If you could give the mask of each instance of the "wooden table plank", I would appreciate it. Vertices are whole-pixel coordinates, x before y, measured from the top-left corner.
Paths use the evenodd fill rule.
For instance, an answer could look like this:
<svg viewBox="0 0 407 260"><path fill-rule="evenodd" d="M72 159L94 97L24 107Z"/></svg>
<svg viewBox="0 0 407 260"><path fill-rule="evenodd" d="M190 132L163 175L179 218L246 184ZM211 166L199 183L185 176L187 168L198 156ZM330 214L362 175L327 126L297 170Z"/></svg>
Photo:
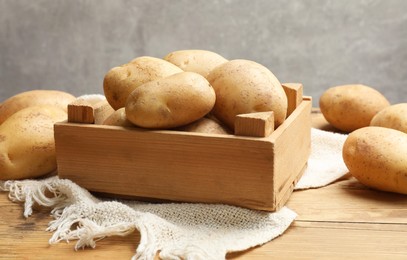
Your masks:
<svg viewBox="0 0 407 260"><path fill-rule="evenodd" d="M63 242L53 245L49 245L48 240L52 237L52 232L45 232L48 222L52 220L48 210L36 210L32 216L27 219L23 217L23 205L9 201L6 193L0 193L0 259L130 259L133 255L140 241L140 236L137 231L127 237L111 237L97 242L97 250L89 249L74 251L75 240L69 243Z"/></svg>
<svg viewBox="0 0 407 260"><path fill-rule="evenodd" d="M407 196L399 194L373 190L359 183L356 179L352 177L345 181L340 181L330 185L329 187L294 192L286 205L296 211L299 216L296 220L317 221L326 221L364 223L382 223L407 224ZM320 214L322 210L324 214Z"/></svg>
<svg viewBox="0 0 407 260"><path fill-rule="evenodd" d="M294 192L287 205L299 214L298 218L283 235L264 245L242 252L228 254L227 259L342 259L346 258L359 259L407 259L407 196L371 190L360 184L353 177L322 188ZM42 209L36 210L30 218L26 219L22 216L22 205L10 202L6 193L0 193L0 259L129 259L134 253L140 240L140 235L137 231L126 237L110 237L97 242L97 248L74 251L75 240L70 243L61 242L55 245L47 245L52 233L45 232L48 222L52 220L49 214L49 210ZM322 129L330 127L319 113L313 113L313 125Z"/></svg>
<svg viewBox="0 0 407 260"><path fill-rule="evenodd" d="M407 256L407 244L405 240L407 233L407 224L373 224L356 219L352 222L304 220L301 210L293 209L300 214L297 219L284 235L262 246L240 253L233 253L228 255L228 259L268 259L272 257L276 259L282 259L288 256L292 259L322 257L337 258L371 256L395 259ZM112 237L99 241L95 250L89 249L74 251L73 247L75 242L67 243L62 242L55 245L47 245L51 234L45 231L47 224L51 219L46 210L35 212L33 216L27 219L22 218L22 205L10 203L3 192L0 196L0 206L3 212L0 218L0 257L6 259L94 259L98 258L105 259L115 258L120 259L129 259L133 254L138 244L140 237L138 231L127 237ZM305 196L300 196L295 193L289 203L300 204L304 202L310 203L319 198L315 196L313 191L325 190L325 194L335 193L339 185L333 185L321 189L301 191L302 194L311 193ZM367 213L377 212L376 208L372 207ZM326 211L320 210L318 215L326 215ZM338 213L344 209L340 208L333 211ZM308 197L308 201L302 197ZM366 189L367 194L371 191Z"/></svg>
<svg viewBox="0 0 407 260"><path fill-rule="evenodd" d="M243 253L238 253L230 254L231 259L344 259L348 258L353 259L406 259L407 253L407 244L405 240L407 233L406 225L396 225L390 224L385 226L389 228L383 229L382 225L366 224L345 224L329 223L311 222L295 221L285 234L277 238L273 241L265 245Z"/></svg>

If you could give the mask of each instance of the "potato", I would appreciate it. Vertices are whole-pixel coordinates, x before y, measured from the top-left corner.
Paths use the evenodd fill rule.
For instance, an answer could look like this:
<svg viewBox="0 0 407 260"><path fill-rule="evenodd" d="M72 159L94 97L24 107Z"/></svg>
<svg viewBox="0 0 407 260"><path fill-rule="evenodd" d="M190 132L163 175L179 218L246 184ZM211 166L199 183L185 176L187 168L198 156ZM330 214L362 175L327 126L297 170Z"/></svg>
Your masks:
<svg viewBox="0 0 407 260"><path fill-rule="evenodd" d="M82 100L94 106L101 102L105 102L106 101L106 97L104 95L98 94L84 94L86 95L82 95L76 98L76 101L81 100Z"/></svg>
<svg viewBox="0 0 407 260"><path fill-rule="evenodd" d="M103 83L104 93L110 105L116 110L125 106L126 101L131 92L139 86L150 81L169 76L181 72L181 69L173 64L162 59L147 56L143 56L135 59L128 63L121 66L112 68L105 76Z"/></svg>
<svg viewBox="0 0 407 260"><path fill-rule="evenodd" d="M75 100L74 96L68 93L62 91L52 90L34 90L30 91L22 92L16 95L9 98L0 104L0 125L8 118L13 114L24 108L32 106L43 105L50 105L55 106L62 109L66 111L68 104Z"/></svg>
<svg viewBox="0 0 407 260"><path fill-rule="evenodd" d="M178 130L190 132L204 133L217 134L230 134L228 129L223 126L218 122L214 120L209 118L204 117L192 123L185 126L179 128Z"/></svg>
<svg viewBox="0 0 407 260"><path fill-rule="evenodd" d="M265 67L253 61L245 60L233 60L216 67L208 76L208 80L215 90L216 94L216 103L213 110L213 114L221 121L227 125L230 129L234 129L234 123L236 115L257 112L274 111L275 127L277 127L283 123L286 117L287 111L287 97L281 84L271 71Z"/></svg>
<svg viewBox="0 0 407 260"><path fill-rule="evenodd" d="M216 67L228 61L228 60L216 53L210 51L204 50L178 50L180 51L175 51L168 54L163 59L166 60L181 68L182 70L192 72L198 73L206 78L210 72Z"/></svg>
<svg viewBox="0 0 407 260"><path fill-rule="evenodd" d="M140 86L131 93L126 104L125 108L127 119L134 124L141 127L150 128L173 128L188 124L206 115L213 107L216 98L215 93L212 87L205 78L196 73L190 72L183 72L171 76L146 83Z"/></svg>
<svg viewBox="0 0 407 260"><path fill-rule="evenodd" d="M407 134L407 103L400 103L385 108L376 114L372 119L370 123L370 126L378 126L390 128L401 131Z"/></svg>
<svg viewBox="0 0 407 260"><path fill-rule="evenodd" d="M385 191L407 194L407 134L393 129L370 126L356 130L348 135L343 147L343 159L351 174L362 183L369 187Z"/></svg>
<svg viewBox="0 0 407 260"><path fill-rule="evenodd" d="M62 121L67 119L67 113L63 110L54 106L31 106L23 109L15 113L6 120L0 127L0 179L4 180L30 178L38 177L49 173L57 169L53 126L55 122Z"/></svg>
<svg viewBox="0 0 407 260"><path fill-rule="evenodd" d="M340 130L346 132L351 132L355 130L369 125L374 115L390 105L389 101L379 92L371 87L358 84L360 85L343 85L329 88L320 96L319 104L321 111L325 118L331 125Z"/></svg>
<svg viewBox="0 0 407 260"><path fill-rule="evenodd" d="M117 110L107 117L103 123L103 125L107 125L118 126L127 127L134 126L126 117L125 109L124 107Z"/></svg>

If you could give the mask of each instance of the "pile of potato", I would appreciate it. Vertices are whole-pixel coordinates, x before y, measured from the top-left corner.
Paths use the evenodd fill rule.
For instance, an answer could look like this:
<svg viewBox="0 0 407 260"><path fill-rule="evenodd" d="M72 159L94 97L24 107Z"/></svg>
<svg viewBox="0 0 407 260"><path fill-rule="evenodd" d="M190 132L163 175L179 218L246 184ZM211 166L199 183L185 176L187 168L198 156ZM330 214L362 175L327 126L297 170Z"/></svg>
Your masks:
<svg viewBox="0 0 407 260"><path fill-rule="evenodd" d="M279 127L286 118L287 104L287 97L279 81L269 69L253 61L245 60L233 60L229 61L216 53L204 50L182 50L169 53L162 59L147 56L139 57L124 65L112 68L105 76L103 85L106 98L109 103L116 111L111 117L107 118L104 124L113 125L135 126L152 129L176 129L214 133L233 133L235 117L239 114L270 111L274 111L275 127Z"/></svg>
<svg viewBox="0 0 407 260"><path fill-rule="evenodd" d="M362 85L344 85L330 88L323 93L320 98L320 108L322 113L328 122L336 128L344 132L349 133L348 137L343 146L343 159L351 174L362 183L370 187L380 190L407 194L407 103L403 103L392 105L389 102L380 92L368 86Z"/></svg>
<svg viewBox="0 0 407 260"><path fill-rule="evenodd" d="M233 134L235 115L257 112L274 111L276 128L285 120L287 108L287 98L280 83L270 70L255 62L247 60L228 60L216 53L204 50L183 50L170 53L162 59L144 56L132 60L126 64L110 69L104 77L103 88L106 99L115 111L103 123L107 125L134 126L152 129L172 129L197 132L224 134ZM54 123L67 120L67 105L75 100L74 96L61 91L43 90L35 90L21 93L6 100L0 104L0 180L33 178L45 175L57 169L53 127Z"/></svg>
<svg viewBox="0 0 407 260"><path fill-rule="evenodd" d="M57 167L53 126L55 122L63 121L67 119L67 105L73 101L75 97L63 91L47 90L34 90L21 93L9 98L0 104L0 180L35 178L49 173L55 171Z"/></svg>

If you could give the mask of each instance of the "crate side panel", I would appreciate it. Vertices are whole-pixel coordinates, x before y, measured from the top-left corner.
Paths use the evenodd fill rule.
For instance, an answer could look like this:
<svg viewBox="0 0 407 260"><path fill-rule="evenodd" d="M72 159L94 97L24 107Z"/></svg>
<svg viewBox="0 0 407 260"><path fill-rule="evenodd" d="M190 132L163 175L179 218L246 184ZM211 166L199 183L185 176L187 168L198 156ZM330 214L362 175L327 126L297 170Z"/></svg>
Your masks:
<svg viewBox="0 0 407 260"><path fill-rule="evenodd" d="M274 155L275 162L274 169L274 187L276 203L276 208L279 208L285 204L289 197L287 194L291 193L294 187L293 183L296 183L301 176L308 159L311 149L311 119L310 115L311 107L311 100L303 100L299 107L293 112L289 119L289 126L279 130L279 134L274 143L275 154Z"/></svg>
<svg viewBox="0 0 407 260"><path fill-rule="evenodd" d="M94 126L67 124L58 124L55 129L57 153L58 170L60 177L70 179L90 190L105 193L180 201L197 202L224 203L251 208L272 210L274 198L273 185L273 161L272 144L264 139L225 138L217 137L132 131L124 129L110 128L99 128Z"/></svg>

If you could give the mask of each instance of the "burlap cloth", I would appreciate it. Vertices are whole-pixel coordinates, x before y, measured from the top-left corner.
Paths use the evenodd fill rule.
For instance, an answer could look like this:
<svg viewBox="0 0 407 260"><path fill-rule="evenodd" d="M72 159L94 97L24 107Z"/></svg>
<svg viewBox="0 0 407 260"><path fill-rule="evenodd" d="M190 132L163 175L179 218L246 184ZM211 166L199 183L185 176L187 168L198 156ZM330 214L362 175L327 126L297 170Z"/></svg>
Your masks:
<svg viewBox="0 0 407 260"><path fill-rule="evenodd" d="M0 189L9 192L9 198L15 202L24 202L24 216L29 217L32 213L32 205L36 203L51 208L51 214L54 220L50 222L47 230L53 232L50 242L51 244L63 241L77 240L76 249L88 246L95 247L97 240L110 236L118 235L122 236L130 234L136 229L141 233L141 240L133 259L152 259L157 252L162 259L224 259L228 252L240 251L268 242L283 233L296 218L296 213L290 209L286 207L274 213L270 213L225 205L217 205L182 203L151 204L137 201L113 200L97 198L71 181L52 177L42 180L7 181L0 183ZM331 183L345 175L347 170L343 162L341 152L346 135L336 134L312 128L311 135L311 153L306 171L295 189L317 188ZM52 196L45 196L47 190L51 192Z"/></svg>

